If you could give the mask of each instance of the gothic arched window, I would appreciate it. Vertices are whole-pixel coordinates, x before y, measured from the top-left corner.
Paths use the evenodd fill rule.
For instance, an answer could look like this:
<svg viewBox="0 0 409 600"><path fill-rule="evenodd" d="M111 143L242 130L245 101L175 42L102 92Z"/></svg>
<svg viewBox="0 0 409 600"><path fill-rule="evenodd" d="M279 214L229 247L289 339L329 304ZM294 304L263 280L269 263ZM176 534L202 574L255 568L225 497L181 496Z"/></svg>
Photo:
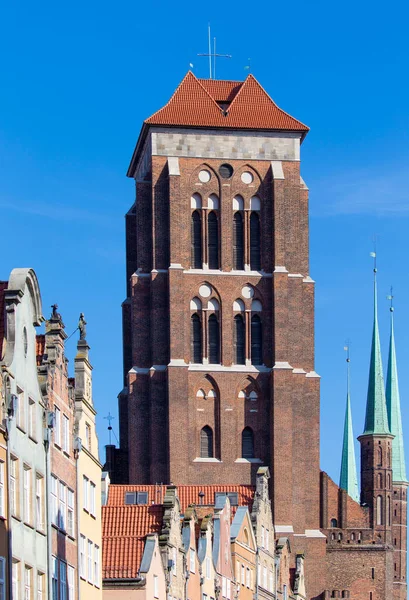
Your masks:
<svg viewBox="0 0 409 600"><path fill-rule="evenodd" d="M379 473L377 477L378 489L382 489L383 485L382 484L382 474Z"/></svg>
<svg viewBox="0 0 409 600"><path fill-rule="evenodd" d="M210 314L208 321L208 331L209 341L208 352L209 364L220 364L220 340L219 323L218 318L216 314Z"/></svg>
<svg viewBox="0 0 409 600"><path fill-rule="evenodd" d="M233 268L236 270L244 270L244 237L243 218L241 212L235 212L233 219Z"/></svg>
<svg viewBox="0 0 409 600"><path fill-rule="evenodd" d="M201 320L198 314L194 313L191 317L191 362L198 364L202 363L202 325Z"/></svg>
<svg viewBox="0 0 409 600"><path fill-rule="evenodd" d="M253 365L261 365L263 361L262 360L262 324L260 316L257 314L253 314L251 318L251 361Z"/></svg>
<svg viewBox="0 0 409 600"><path fill-rule="evenodd" d="M260 220L258 212L252 211L250 218L250 266L251 270L260 270L261 266L261 250L260 246L261 242L260 237Z"/></svg>
<svg viewBox="0 0 409 600"><path fill-rule="evenodd" d="M213 433L212 428L206 425L201 429L200 436L200 458L213 458Z"/></svg>
<svg viewBox="0 0 409 600"><path fill-rule="evenodd" d="M201 216L197 210L192 213L191 222L191 264L192 268L198 269L202 269L202 229Z"/></svg>
<svg viewBox="0 0 409 600"><path fill-rule="evenodd" d="M252 430L250 427L246 427L242 433L242 458L250 459L254 457L254 435Z"/></svg>
<svg viewBox="0 0 409 600"><path fill-rule="evenodd" d="M245 325L243 317L240 313L234 316L234 350L235 364L245 365Z"/></svg>
<svg viewBox="0 0 409 600"><path fill-rule="evenodd" d="M380 447L378 447L378 466L382 466L383 457L382 454L382 448Z"/></svg>
<svg viewBox="0 0 409 600"><path fill-rule="evenodd" d="M331 518L331 527L334 528L338 527L337 519L333 518L332 520Z"/></svg>
<svg viewBox="0 0 409 600"><path fill-rule="evenodd" d="M383 500L382 496L378 495L376 501L376 524L379 525L383 525Z"/></svg>
<svg viewBox="0 0 409 600"><path fill-rule="evenodd" d="M213 211L208 214L208 255L209 269L219 269L219 245L218 222L217 214Z"/></svg>

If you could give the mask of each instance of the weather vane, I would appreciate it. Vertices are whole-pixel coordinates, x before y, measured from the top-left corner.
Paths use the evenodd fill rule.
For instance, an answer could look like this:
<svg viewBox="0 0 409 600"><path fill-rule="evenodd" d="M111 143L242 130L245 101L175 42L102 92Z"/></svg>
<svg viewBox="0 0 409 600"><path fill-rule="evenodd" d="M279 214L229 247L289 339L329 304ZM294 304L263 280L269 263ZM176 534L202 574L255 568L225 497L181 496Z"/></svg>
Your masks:
<svg viewBox="0 0 409 600"><path fill-rule="evenodd" d="M393 300L394 299L393 292L393 286L391 286L390 289L390 295L387 296L387 298L390 302L390 312L392 312L394 311Z"/></svg>
<svg viewBox="0 0 409 600"><path fill-rule="evenodd" d="M216 53L216 37L213 38L213 53L211 50L211 34L210 23L208 26L208 53L200 53L196 56L205 57L209 57L209 79L216 79L216 58L232 58L232 56L228 54L220 54ZM213 60L213 70L212 67L212 58Z"/></svg>

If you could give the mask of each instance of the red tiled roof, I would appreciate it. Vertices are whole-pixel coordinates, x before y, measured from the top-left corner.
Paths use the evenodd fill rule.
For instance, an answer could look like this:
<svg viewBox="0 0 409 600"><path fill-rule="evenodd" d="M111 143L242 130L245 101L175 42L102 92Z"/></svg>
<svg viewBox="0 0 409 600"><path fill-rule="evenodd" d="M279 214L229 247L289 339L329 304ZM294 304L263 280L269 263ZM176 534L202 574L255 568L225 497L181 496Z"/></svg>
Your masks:
<svg viewBox="0 0 409 600"><path fill-rule="evenodd" d="M189 71L166 105L145 121L146 124L220 128L300 131L305 135L309 129L306 125L295 119L278 107L258 82L253 75L249 75L244 82L238 82L211 80L199 80ZM225 111L219 106L218 102L225 104L230 102Z"/></svg>
<svg viewBox="0 0 409 600"><path fill-rule="evenodd" d="M37 366L41 366L43 358L45 351L45 335L43 334L38 334L40 335L36 335L36 360Z"/></svg>
<svg viewBox="0 0 409 600"><path fill-rule="evenodd" d="M5 334L5 314L4 295L4 291L8 288L8 281L0 281L0 359L4 358L3 357L3 350Z"/></svg>
<svg viewBox="0 0 409 600"><path fill-rule="evenodd" d="M163 507L159 505L130 505L128 506L102 506L102 518L103 558L102 562L103 578L113 579L118 578L135 578L138 574L142 558L146 536L150 533L157 533L162 529Z"/></svg>
<svg viewBox="0 0 409 600"><path fill-rule="evenodd" d="M214 505L215 492L238 492L238 504L242 506L248 506L250 511L253 503L255 491L255 487L250 485L191 485L181 485L177 487L177 493L181 506L182 514L190 504ZM111 484L109 488L107 505L112 507L117 506L125 506L125 492L148 491L149 497L149 503L162 504L166 491L166 485L115 485ZM199 498L199 492L203 492L204 496Z"/></svg>

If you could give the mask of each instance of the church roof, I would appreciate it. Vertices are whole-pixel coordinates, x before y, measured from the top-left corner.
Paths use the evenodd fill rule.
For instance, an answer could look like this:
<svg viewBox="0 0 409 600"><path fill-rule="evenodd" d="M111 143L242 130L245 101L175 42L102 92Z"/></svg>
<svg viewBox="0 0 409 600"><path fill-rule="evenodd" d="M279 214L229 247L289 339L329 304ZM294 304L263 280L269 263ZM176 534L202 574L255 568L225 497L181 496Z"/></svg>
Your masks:
<svg viewBox="0 0 409 600"><path fill-rule="evenodd" d="M190 70L179 85L166 105L155 113L144 122L149 125L159 125L235 129L250 129L296 131L305 136L309 129L306 125L291 116L277 106L253 75L248 75L244 82L231 81L198 79Z"/></svg>
<svg viewBox="0 0 409 600"><path fill-rule="evenodd" d="M386 387L386 397L389 425L391 433L395 436L392 443L392 460L393 482L407 482L404 450L402 424L400 404L400 395L399 390L394 331L394 326L393 309L391 306L391 325L388 368Z"/></svg>
<svg viewBox="0 0 409 600"><path fill-rule="evenodd" d="M339 487L343 489L357 502L359 501L358 484L356 466L352 420L349 383L349 364L348 366L348 376L347 397L344 430L342 457Z"/></svg>
<svg viewBox="0 0 409 600"><path fill-rule="evenodd" d="M372 342L368 388L366 411L364 435L373 434L382 434L380 435L390 434L386 405L383 370L380 343L377 309L377 294L376 271L375 269L374 288L374 316Z"/></svg>

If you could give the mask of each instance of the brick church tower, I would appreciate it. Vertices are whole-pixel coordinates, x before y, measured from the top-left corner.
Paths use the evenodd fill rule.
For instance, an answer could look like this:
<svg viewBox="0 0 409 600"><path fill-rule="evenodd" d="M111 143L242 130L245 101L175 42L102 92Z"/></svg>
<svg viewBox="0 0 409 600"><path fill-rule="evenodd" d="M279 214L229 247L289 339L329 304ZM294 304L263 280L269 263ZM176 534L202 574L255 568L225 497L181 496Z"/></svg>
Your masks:
<svg viewBox="0 0 409 600"><path fill-rule="evenodd" d="M120 449L116 461L116 479L133 483L173 482L178 484L253 483L259 464L270 466L276 531L294 538L294 545L310 546L310 556L325 556L325 540L319 529L319 378L314 369L314 283L309 275L308 190L300 174L300 147L309 129L279 108L251 74L244 82L199 80L189 71L167 104L144 122L128 172L136 183L136 201L126 216L127 274L127 297L123 305L124 355L124 389L119 398L120 424ZM318 585L323 576L310 570Z"/></svg>

